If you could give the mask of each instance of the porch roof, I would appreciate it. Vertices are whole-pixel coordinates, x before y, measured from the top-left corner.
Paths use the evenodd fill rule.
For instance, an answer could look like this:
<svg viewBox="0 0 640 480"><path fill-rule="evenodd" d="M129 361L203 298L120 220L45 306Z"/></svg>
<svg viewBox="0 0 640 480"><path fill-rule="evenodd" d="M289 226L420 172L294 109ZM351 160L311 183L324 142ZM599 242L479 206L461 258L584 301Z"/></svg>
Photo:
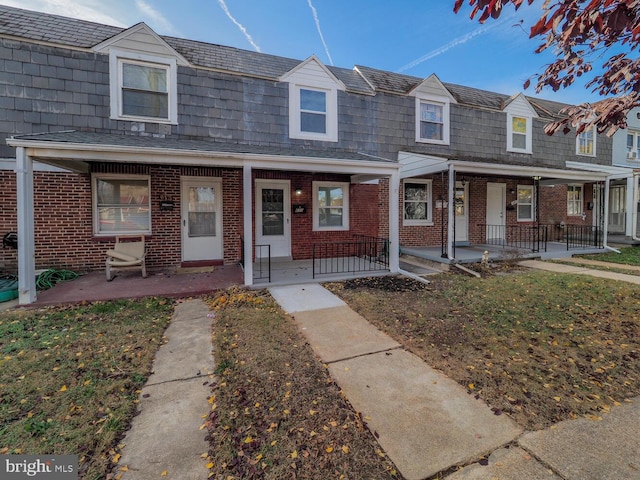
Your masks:
<svg viewBox="0 0 640 480"><path fill-rule="evenodd" d="M579 164L575 162L567 162L567 168L558 168L530 165L515 165L503 163L473 162L402 151L397 154L401 166L400 175L401 179L416 177L447 171L452 168L455 172L460 173L522 177L540 177L544 183L575 181L594 182L605 181L607 177L628 174L630 170L624 168L601 165Z"/></svg>
<svg viewBox="0 0 640 480"><path fill-rule="evenodd" d="M355 175L353 182L388 176L399 169L399 164L395 161L358 152L324 149L314 149L301 146L278 147L183 139L179 138L97 133L73 131L50 133L17 135L7 139L7 145L14 147L24 147L29 156L42 162L75 171L89 171L88 162L95 161L227 167L245 167L305 171L341 173Z"/></svg>

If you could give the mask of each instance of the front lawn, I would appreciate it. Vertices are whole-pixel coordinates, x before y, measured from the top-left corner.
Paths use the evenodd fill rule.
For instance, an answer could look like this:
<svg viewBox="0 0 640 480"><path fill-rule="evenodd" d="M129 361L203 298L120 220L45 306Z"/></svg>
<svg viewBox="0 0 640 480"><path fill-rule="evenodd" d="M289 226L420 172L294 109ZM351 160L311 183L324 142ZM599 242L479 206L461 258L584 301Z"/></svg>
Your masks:
<svg viewBox="0 0 640 480"><path fill-rule="evenodd" d="M530 430L545 428L559 421L584 416L594 419L633 396L640 395L640 286L582 275L567 275L535 271L514 273L479 279L453 273L431 277L432 283L427 286L397 277L395 281L384 279L357 280L328 286L353 308L408 349L465 387L469 393L486 401L497 414L509 414L524 428Z"/></svg>
<svg viewBox="0 0 640 480"><path fill-rule="evenodd" d="M102 302L83 306L11 311L0 313L0 454L79 454L80 479L93 480L105 478L106 471L118 460L118 442L126 430L135 411L138 394L149 374L155 352L163 342L163 333L171 317L173 306L170 301L155 298L135 301Z"/></svg>
<svg viewBox="0 0 640 480"><path fill-rule="evenodd" d="M579 257L598 261L640 266L640 247L634 246L630 247L624 247L619 249L621 253L609 252L600 254L586 255L580 255Z"/></svg>

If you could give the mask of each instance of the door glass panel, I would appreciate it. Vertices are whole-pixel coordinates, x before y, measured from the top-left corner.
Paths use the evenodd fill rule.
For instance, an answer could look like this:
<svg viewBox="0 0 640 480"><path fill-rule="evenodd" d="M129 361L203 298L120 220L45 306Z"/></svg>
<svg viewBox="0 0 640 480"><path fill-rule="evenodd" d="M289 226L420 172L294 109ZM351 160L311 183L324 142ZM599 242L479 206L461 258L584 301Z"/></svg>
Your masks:
<svg viewBox="0 0 640 480"><path fill-rule="evenodd" d="M464 188L456 188L455 193L455 198L454 202L455 208L455 216L463 216L466 214L465 209L465 192Z"/></svg>
<svg viewBox="0 0 640 480"><path fill-rule="evenodd" d="M215 236L216 232L215 190L214 187L189 187L189 193L188 216L188 233L189 237Z"/></svg>
<svg viewBox="0 0 640 480"><path fill-rule="evenodd" d="M284 189L279 189L262 188L262 232L263 236L284 235Z"/></svg>

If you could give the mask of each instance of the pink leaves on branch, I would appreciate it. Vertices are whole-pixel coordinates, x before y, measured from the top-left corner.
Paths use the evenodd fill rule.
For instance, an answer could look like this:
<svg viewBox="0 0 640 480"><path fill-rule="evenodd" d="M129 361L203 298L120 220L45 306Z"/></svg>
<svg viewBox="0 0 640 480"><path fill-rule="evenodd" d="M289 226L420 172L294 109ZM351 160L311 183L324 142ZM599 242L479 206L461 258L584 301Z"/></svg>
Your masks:
<svg viewBox="0 0 640 480"><path fill-rule="evenodd" d="M542 14L530 30L530 38L542 38L543 42L535 49L536 54L552 47L557 59L536 76L535 89L538 94L547 86L555 91L572 85L576 78L592 72L594 62L605 62L597 66L603 69L587 83L585 87L606 98L600 102L567 108L563 113L569 116L546 126L547 133L552 134L561 129L566 133L572 127L578 132L595 125L599 132L611 135L619 128L626 128L626 117L629 110L640 105L640 63L637 52L640 41L640 0L544 0L541 6ZM534 0L466 0L472 9L470 16L473 20L477 14L480 22L499 17L505 5L512 4L516 10L524 3L531 5ZM462 8L465 0L455 0L454 9L456 13ZM531 81L527 80L524 85L525 90L530 86Z"/></svg>

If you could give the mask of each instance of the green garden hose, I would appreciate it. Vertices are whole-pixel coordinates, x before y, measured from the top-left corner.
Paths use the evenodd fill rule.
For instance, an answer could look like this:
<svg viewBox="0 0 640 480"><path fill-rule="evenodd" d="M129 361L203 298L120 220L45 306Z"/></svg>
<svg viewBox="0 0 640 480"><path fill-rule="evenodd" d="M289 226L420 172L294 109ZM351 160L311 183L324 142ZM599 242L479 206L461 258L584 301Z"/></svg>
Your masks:
<svg viewBox="0 0 640 480"><path fill-rule="evenodd" d="M54 286L57 282L72 280L78 277L77 273L67 270L62 270L48 269L41 273L37 278L36 285L39 290L45 290L50 288Z"/></svg>

